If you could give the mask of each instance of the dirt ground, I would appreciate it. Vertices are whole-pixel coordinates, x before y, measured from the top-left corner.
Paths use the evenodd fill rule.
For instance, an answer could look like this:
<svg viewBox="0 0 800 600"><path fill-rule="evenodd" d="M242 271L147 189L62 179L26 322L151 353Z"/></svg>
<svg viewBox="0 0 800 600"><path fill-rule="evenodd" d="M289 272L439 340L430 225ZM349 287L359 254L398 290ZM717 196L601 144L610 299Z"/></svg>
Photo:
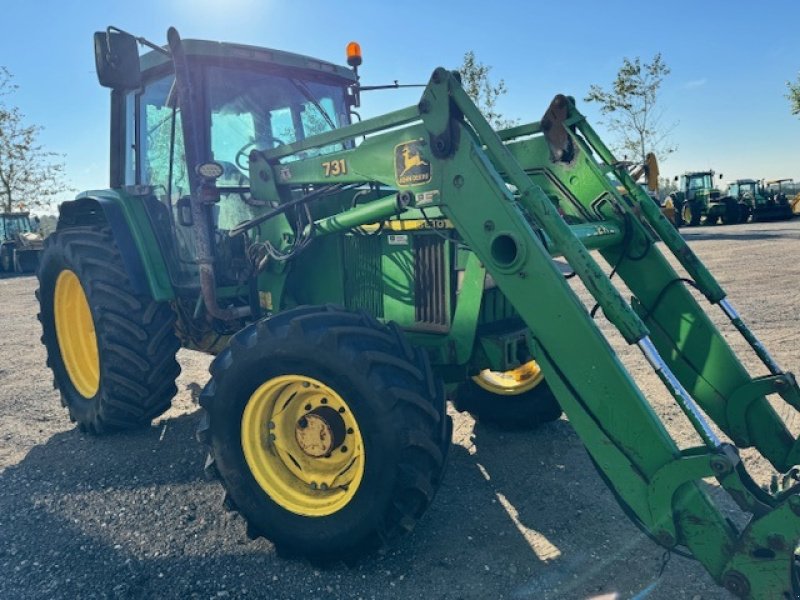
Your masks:
<svg viewBox="0 0 800 600"><path fill-rule="evenodd" d="M598 476L566 418L531 432L506 433L475 424L467 415L455 414L454 444L448 471L436 500L414 532L381 556L368 559L357 567L320 570L306 563L279 558L267 540L248 541L241 519L222 510L220 485L202 478L203 452L193 438L197 416L193 397L206 381L208 357L183 350L179 356L183 371L173 408L148 430L99 438L83 435L71 425L54 392L39 337L33 276L0 279L0 532L0 598L7 598L322 598L510 598L517 599L630 598L707 600L728 597L695 562L673 555L659 576L665 553L630 523ZM688 240L722 282L735 305L782 365L797 370L800 308L796 295L800 273L797 255L800 221L684 230ZM659 414L682 445L694 443L690 427L633 350L616 338L611 341L639 380ZM749 367L756 362L728 326L724 330ZM722 324L720 310L711 307L711 315Z"/></svg>

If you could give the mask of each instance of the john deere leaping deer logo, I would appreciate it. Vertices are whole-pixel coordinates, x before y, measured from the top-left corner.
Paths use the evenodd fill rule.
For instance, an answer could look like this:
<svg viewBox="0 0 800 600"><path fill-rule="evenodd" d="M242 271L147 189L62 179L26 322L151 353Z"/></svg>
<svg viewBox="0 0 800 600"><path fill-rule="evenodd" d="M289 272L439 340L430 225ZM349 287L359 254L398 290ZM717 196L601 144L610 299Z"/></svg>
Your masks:
<svg viewBox="0 0 800 600"><path fill-rule="evenodd" d="M395 172L398 185L416 185L428 182L431 178L431 172L430 163L422 157L422 148L424 145L424 141L420 139L400 144L395 147Z"/></svg>

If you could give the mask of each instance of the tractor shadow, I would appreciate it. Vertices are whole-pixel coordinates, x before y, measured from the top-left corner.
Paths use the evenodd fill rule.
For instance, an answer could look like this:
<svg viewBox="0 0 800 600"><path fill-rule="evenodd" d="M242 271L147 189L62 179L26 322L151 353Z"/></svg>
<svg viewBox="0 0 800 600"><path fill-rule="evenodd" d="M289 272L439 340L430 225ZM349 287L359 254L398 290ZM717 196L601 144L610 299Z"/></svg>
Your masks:
<svg viewBox="0 0 800 600"><path fill-rule="evenodd" d="M194 439L196 413L164 420L147 430L97 438L72 430L54 435L0 475L0 596L6 598L91 597L126 598L206 598L215 596L268 598L321 597L348 598L583 598L620 590L623 599L651 585L660 564L661 551L630 524L595 474L580 442L563 419L531 432L507 433L476 425L472 446L453 445L445 478L436 499L415 530L382 555L366 558L353 567L335 566L323 569L303 561L282 559L267 540L248 541L242 518L221 509L221 486L202 477L204 450Z"/></svg>

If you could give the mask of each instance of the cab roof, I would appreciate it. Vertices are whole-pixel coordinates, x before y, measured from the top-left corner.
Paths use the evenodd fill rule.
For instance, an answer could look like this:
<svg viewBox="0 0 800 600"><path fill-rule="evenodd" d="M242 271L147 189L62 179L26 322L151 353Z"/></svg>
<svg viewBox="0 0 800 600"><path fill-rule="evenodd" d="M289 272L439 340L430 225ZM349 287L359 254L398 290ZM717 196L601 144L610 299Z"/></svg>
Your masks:
<svg viewBox="0 0 800 600"><path fill-rule="evenodd" d="M341 78L353 83L357 82L356 77L351 69L304 55L261 47L248 45L203 40L185 39L183 43L186 54L233 61L239 60L248 62L275 65L286 68L302 69ZM157 51L150 51L140 56L140 65L143 72L163 65L169 62L169 57Z"/></svg>

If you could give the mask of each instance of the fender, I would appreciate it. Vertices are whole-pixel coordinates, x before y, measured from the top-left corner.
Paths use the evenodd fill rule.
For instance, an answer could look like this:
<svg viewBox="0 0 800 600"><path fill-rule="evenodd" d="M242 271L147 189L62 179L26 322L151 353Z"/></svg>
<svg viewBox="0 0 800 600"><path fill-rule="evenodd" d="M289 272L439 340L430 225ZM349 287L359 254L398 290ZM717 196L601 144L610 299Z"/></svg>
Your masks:
<svg viewBox="0 0 800 600"><path fill-rule="evenodd" d="M109 224L122 258L127 273L134 289L137 293L150 295L155 301L168 301L174 298L174 291L169 278L167 267L162 256L154 233L142 203L133 202L131 198L123 199L122 193L114 190L82 192L73 200L60 204L57 231L71 226Z"/></svg>

